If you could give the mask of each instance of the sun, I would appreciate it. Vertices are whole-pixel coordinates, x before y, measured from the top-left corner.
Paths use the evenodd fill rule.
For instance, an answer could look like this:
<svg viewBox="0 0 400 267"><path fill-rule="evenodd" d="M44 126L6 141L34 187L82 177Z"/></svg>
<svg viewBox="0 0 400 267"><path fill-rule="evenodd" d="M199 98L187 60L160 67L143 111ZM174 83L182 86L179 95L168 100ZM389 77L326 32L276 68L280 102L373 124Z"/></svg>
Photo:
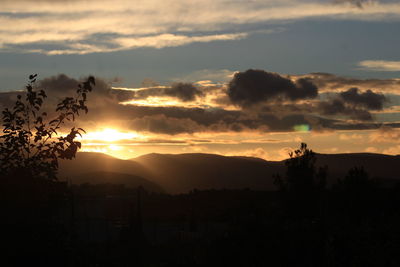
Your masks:
<svg viewBox="0 0 400 267"><path fill-rule="evenodd" d="M134 139L139 137L139 134L132 132L124 132L114 129L110 128L106 128L99 131L93 131L89 132L83 136L83 140L88 141L100 141L110 143L122 140L127 140Z"/></svg>
<svg viewBox="0 0 400 267"><path fill-rule="evenodd" d="M80 138L83 143L82 152L94 152L107 154L117 158L126 159L132 158L134 154L132 146L136 141L145 139L145 136L139 134L135 132L131 132L119 130L115 128L99 128L86 133Z"/></svg>

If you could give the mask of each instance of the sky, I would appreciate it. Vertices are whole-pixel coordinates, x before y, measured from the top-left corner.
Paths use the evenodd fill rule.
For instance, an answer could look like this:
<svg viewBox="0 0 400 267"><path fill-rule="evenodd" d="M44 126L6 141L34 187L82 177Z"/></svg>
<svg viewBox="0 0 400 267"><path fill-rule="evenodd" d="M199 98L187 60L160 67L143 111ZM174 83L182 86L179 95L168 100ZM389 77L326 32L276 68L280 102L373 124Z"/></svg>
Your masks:
<svg viewBox="0 0 400 267"><path fill-rule="evenodd" d="M89 75L94 75L97 81L95 90L89 97L89 113L75 121L88 132L82 139L84 151L102 152L121 158L130 158L149 153L215 153L225 155L256 156L269 160L280 160L288 157L288 152L304 141L316 152L329 153L367 152L400 155L400 5L399 1L341 0L204 0L200 1L158 0L137 1L115 0L36 0L0 0L0 109L11 105L19 91L23 89L29 74L37 73L39 78L36 86L49 92L48 106L73 93L78 83Z"/></svg>

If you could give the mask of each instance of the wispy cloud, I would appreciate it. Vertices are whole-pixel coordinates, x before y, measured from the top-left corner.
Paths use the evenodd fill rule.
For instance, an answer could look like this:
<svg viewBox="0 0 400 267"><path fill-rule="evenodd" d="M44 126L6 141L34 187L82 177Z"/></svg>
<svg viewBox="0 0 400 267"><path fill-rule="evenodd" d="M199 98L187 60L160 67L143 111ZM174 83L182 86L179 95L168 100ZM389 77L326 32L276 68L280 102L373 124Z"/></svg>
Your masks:
<svg viewBox="0 0 400 267"><path fill-rule="evenodd" d="M71 42L67 43L67 45L59 48L49 49L44 48L28 49L27 52L37 52L50 55L69 54L84 54L93 53L110 52L147 47L159 48L179 46L192 43L217 41L221 41L241 39L247 37L248 33L234 33L232 34L218 34L198 36L191 36L172 34L165 34L141 37L129 36L115 38L102 43L91 43Z"/></svg>
<svg viewBox="0 0 400 267"><path fill-rule="evenodd" d="M400 72L400 61L395 61L377 60L366 60L358 63L358 66L362 68L362 69L376 71L395 72Z"/></svg>
<svg viewBox="0 0 400 267"><path fill-rule="evenodd" d="M115 0L59 1L42 0L33 2L29 0L2 0L0 16L0 51L35 52L52 55L59 54L79 54L108 52L145 47L159 48L185 45L195 42L208 42L246 38L251 33L271 33L277 30L273 24L313 18L320 19L373 20L400 20L400 3L367 1L362 1L362 9L359 4L338 3L303 0L299 1L289 0L241 1L210 0L196 1L170 0L151 0L141 1Z"/></svg>

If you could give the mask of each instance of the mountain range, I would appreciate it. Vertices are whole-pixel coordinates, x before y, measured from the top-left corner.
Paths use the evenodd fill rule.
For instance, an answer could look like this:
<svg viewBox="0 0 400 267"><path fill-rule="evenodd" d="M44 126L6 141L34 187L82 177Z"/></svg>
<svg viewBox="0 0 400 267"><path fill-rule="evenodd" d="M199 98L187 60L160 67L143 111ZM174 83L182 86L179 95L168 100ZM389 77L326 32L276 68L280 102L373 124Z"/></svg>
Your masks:
<svg viewBox="0 0 400 267"><path fill-rule="evenodd" d="M60 164L59 175L60 180L68 179L75 184L87 183L96 184L107 183L124 184L129 187L136 187L140 184L149 191L164 192L175 194L180 193L186 193L194 189L204 190L209 189L238 189L249 188L255 190L276 190L273 183L275 174L284 175L286 170L285 161L268 161L258 158L251 157L225 156L210 154L193 153L189 154L149 154L127 160L118 159L105 154L89 152L80 152L73 161L62 160ZM367 153L354 153L352 154L317 154L317 166L328 166L328 183L332 184L338 179L344 177L350 168L357 166L362 167L367 171L371 178L376 178L386 182L400 180L400 156L395 156Z"/></svg>

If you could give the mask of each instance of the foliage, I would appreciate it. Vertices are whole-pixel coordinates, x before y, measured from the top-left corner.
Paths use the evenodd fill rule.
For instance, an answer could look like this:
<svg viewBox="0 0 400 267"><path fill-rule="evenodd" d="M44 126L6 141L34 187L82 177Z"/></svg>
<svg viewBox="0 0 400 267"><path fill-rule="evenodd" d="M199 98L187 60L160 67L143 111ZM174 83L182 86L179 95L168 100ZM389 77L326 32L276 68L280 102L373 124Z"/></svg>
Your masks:
<svg viewBox="0 0 400 267"><path fill-rule="evenodd" d="M308 149L306 143L301 143L300 148L289 153L290 158L284 162L287 168L285 177L277 175L274 182L278 188L280 193L282 204L284 208L283 213L292 218L289 223L298 226L303 226L307 225L314 228L316 221L322 222L325 199L325 194L327 171L327 167L321 167L317 169L316 164L316 154L310 149ZM307 222L306 225L302 223Z"/></svg>
<svg viewBox="0 0 400 267"><path fill-rule="evenodd" d="M307 148L307 144L301 142L300 148L289 153L290 158L284 162L287 167L287 170L285 180L279 175L275 177L275 184L279 189L284 191L299 192L307 192L319 190L325 188L326 185L327 167L316 169L315 162L316 164L316 158L315 154L312 150Z"/></svg>
<svg viewBox="0 0 400 267"><path fill-rule="evenodd" d="M76 137L81 135L85 131L81 128L71 128L65 136L61 134L65 127L65 123L69 121L74 121L76 117L80 115L80 111L89 112L86 105L87 97L87 93L91 92L92 88L95 84L95 79L91 76L84 82L78 86L75 97L66 97L56 105L54 118L49 119L48 113L42 110L43 104L47 97L45 91L34 88L37 76L37 74L29 76L29 82L26 87L24 94L18 95L14 107L10 109L6 107L2 113L3 130L0 139L0 170L1 174L6 175L22 174L33 177L44 178L54 180L58 169L58 159L70 159L74 158L76 153L81 147L81 143L76 141Z"/></svg>

